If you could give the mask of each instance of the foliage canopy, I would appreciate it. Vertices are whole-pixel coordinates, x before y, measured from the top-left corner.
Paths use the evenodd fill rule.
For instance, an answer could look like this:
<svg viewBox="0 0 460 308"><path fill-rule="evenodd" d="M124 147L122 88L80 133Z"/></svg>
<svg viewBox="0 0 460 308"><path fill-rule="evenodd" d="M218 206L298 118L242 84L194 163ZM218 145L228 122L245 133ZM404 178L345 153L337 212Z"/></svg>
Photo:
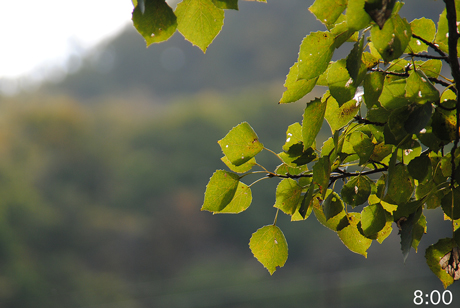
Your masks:
<svg viewBox="0 0 460 308"><path fill-rule="evenodd" d="M290 216L292 221L306 220L313 212L319 222L336 233L348 249L366 257L368 249L374 240L382 243L396 227L401 237L401 249L405 261L412 247L416 252L422 236L427 232L427 222L424 211L441 207L446 221L451 221L452 237L442 239L427 248L425 255L427 264L446 288L460 277L460 172L459 125L460 104L457 85L460 81L458 29L460 1L444 0L445 7L437 22L423 17L409 22L398 14L404 2L393 0L316 0L309 10L325 26L326 30L309 33L301 42L297 62L290 68L279 104L287 104L300 100L316 86L327 86L322 98L315 98L306 104L302 123L294 123L287 128L285 142L280 152L266 149L250 125L244 122L236 126L218 142L224 154L222 160L231 171L217 170L208 182L202 209L214 213L238 213L247 209L252 201L251 186L260 180L276 178L280 180L275 192L277 212L273 224L262 227L252 235L249 245L255 257L273 274L277 267L283 266L287 258L287 243L281 230L276 224L279 211ZM133 23L148 45L166 40L177 30L188 40L205 52L222 27L225 9L238 9L238 0L183 0L174 10L163 0L134 0ZM256 162L256 156L263 150L271 152L280 163L273 172ZM315 142L324 120L330 125L331 135L321 146ZM331 61L335 51L346 43L350 46L348 55L343 59ZM261 174L260 178L248 186L241 181L249 174ZM443 64L451 69L447 77L442 69Z"/></svg>

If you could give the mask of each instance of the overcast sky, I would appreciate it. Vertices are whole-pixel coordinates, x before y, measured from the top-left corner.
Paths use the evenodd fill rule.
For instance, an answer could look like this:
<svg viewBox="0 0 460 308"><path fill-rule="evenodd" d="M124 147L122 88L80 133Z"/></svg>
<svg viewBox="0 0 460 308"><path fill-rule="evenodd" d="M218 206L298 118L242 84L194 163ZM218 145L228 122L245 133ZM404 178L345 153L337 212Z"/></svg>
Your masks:
<svg viewBox="0 0 460 308"><path fill-rule="evenodd" d="M66 62L69 57L76 56L94 46L103 39L116 34L131 22L131 14L133 7L131 0L80 0L76 1L58 0L22 0L20 1L0 1L0 36L1 40L0 55L0 78L21 77L27 77L38 78L46 71L47 67L59 66Z"/></svg>

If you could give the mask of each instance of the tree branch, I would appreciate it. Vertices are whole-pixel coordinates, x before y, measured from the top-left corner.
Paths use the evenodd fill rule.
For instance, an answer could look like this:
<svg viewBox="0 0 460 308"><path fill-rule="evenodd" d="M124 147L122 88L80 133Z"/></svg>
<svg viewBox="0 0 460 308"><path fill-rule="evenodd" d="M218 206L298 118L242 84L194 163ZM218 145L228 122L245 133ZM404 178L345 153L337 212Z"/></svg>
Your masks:
<svg viewBox="0 0 460 308"><path fill-rule="evenodd" d="M450 59L449 58L443 51L439 49L439 47L435 44L426 40L418 35L412 34L412 37L418 39L430 47L441 56L441 58L447 62L448 63L450 63Z"/></svg>

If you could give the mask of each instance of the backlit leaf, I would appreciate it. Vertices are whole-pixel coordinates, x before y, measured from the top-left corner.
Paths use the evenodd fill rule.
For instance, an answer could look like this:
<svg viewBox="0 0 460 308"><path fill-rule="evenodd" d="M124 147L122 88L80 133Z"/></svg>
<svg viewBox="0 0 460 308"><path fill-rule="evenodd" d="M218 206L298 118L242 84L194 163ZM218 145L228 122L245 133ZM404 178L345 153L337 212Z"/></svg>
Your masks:
<svg viewBox="0 0 460 308"><path fill-rule="evenodd" d="M268 225L257 230L252 236L249 243L249 246L255 258L268 270L271 275L275 272L277 267L283 267L288 257L288 249L287 242L280 228L274 225Z"/></svg>
<svg viewBox="0 0 460 308"><path fill-rule="evenodd" d="M454 280L452 276L448 274L446 270L442 268L441 263L441 259L443 258L457 246L455 241L450 238L443 238L445 239L440 239L437 243L428 247L425 254L426 261L429 267L434 274L440 279L443 284L444 288L446 288L454 282Z"/></svg>
<svg viewBox="0 0 460 308"><path fill-rule="evenodd" d="M431 42L434 40L436 32L436 27L434 23L431 19L422 18L413 20L410 24L412 33L424 39L429 42ZM412 37L410 41L407 49L414 53L426 52L428 50L428 46L419 39Z"/></svg>
<svg viewBox="0 0 460 308"><path fill-rule="evenodd" d="M278 185L276 191L276 201L274 207L275 207L281 210L285 213L292 216L302 200L301 191L302 193L302 187L295 180L288 178L284 178Z"/></svg>
<svg viewBox="0 0 460 308"><path fill-rule="evenodd" d="M361 225L363 232L366 237L369 237L376 234L384 228L386 224L386 212L380 203L377 203L364 207L361 213Z"/></svg>
<svg viewBox="0 0 460 308"><path fill-rule="evenodd" d="M238 175L227 171L221 170L217 170L213 175L210 180L206 188L205 196L203 205L201 209L215 213L221 211L230 204L235 197L237 191L239 187L239 178L240 179ZM247 189L243 187L240 187L241 192ZM241 203L241 200L237 200L238 203Z"/></svg>
<svg viewBox="0 0 460 308"><path fill-rule="evenodd" d="M252 158L248 161L238 166L232 164L228 158L226 157L228 156L225 156L220 159L227 165L227 167L231 170L238 173L244 173L252 169L252 167L256 165L256 162L255 158Z"/></svg>
<svg viewBox="0 0 460 308"><path fill-rule="evenodd" d="M298 79L302 79L309 80L319 76L326 70L332 57L335 46L335 36L329 32L313 32L306 36L303 40L300 47L298 62L299 64L299 70Z"/></svg>
<svg viewBox="0 0 460 308"><path fill-rule="evenodd" d="M410 104L409 100L405 97L406 89L405 90L406 83L406 79L397 79L395 80L386 76L384 83L383 89L379 99L381 106L387 109L395 109Z"/></svg>
<svg viewBox="0 0 460 308"><path fill-rule="evenodd" d="M247 122L243 122L237 126L232 129L224 138L218 141L222 151L229 160L233 165L239 166L245 163L251 159L261 151L263 150L263 145L258 139L257 135L252 128Z"/></svg>
<svg viewBox="0 0 460 308"><path fill-rule="evenodd" d="M367 251L371 244L372 244L372 240L365 237L360 231L358 227L360 223L361 217L361 213L348 213L348 225L339 231L337 232L339 237L346 247L353 252L360 254L367 258Z"/></svg>
<svg viewBox="0 0 460 308"><path fill-rule="evenodd" d="M176 17L177 15L178 30L185 38L193 44L198 46L205 53L208 47L221 30L224 19L224 11L215 5L212 0L184 0L178 4L175 11Z"/></svg>
<svg viewBox="0 0 460 308"><path fill-rule="evenodd" d="M404 262L405 262L407 258L413 243L414 237L415 235L419 235L421 238L420 234L414 232L414 227L419 220L422 214L422 207L418 207L420 208L414 213L405 218L399 225L401 228L400 234L401 236L401 249L403 254ZM419 237L418 241L421 239Z"/></svg>
<svg viewBox="0 0 460 308"><path fill-rule="evenodd" d="M330 93L337 101L341 105L353 98L356 92L357 86L353 81L348 72L346 65L347 63L345 59L342 59L338 61L331 63L327 71L327 82L329 89Z"/></svg>
<svg viewBox="0 0 460 308"><path fill-rule="evenodd" d="M147 47L151 44L164 41L170 38L175 33L177 26L176 16L170 6L163 0L143 0L143 6L139 5L134 9L132 18L133 20L133 24L137 30L143 37L146 41Z"/></svg>
<svg viewBox="0 0 460 308"><path fill-rule="evenodd" d="M382 57L385 62L389 62L400 57L406 48L411 38L411 28L408 22L400 17L396 14L386 21L382 29L377 26L372 27L371 32L371 39L374 46Z"/></svg>
<svg viewBox="0 0 460 308"><path fill-rule="evenodd" d="M229 9L238 10L238 0L212 0L216 7L223 9Z"/></svg>
<svg viewBox="0 0 460 308"><path fill-rule="evenodd" d="M359 111L360 105L357 101L353 99L343 104L339 107L338 103L333 97L329 97L327 104L327 107L325 113L325 118L330 126L332 133L340 129L349 123Z"/></svg>
<svg viewBox="0 0 460 308"><path fill-rule="evenodd" d="M397 204L402 204L408 201L412 195L414 188L414 183L412 178L407 170L407 166L402 164L397 164L392 171L388 170L389 183L387 192L387 196Z"/></svg>
<svg viewBox="0 0 460 308"><path fill-rule="evenodd" d="M294 102L300 99L310 92L311 92L316 84L318 77L313 78L308 80L304 79L298 79L299 72L298 63L297 61L290 69L289 73L286 77L286 80L284 86L287 90L284 92L280 101L281 104Z"/></svg>
<svg viewBox="0 0 460 308"><path fill-rule="evenodd" d="M352 29L357 31L367 27L371 21L371 17L364 9L365 0L348 0L348 4L347 8L346 15L348 26Z"/></svg>
<svg viewBox="0 0 460 308"><path fill-rule="evenodd" d="M354 150L360 158L359 164L362 165L366 163L374 153L374 148L375 146L371 139L367 135L362 132L358 131L356 131L349 135L349 141L352 145Z"/></svg>
<svg viewBox="0 0 460 308"><path fill-rule="evenodd" d="M316 0L310 8L309 7L310 12L314 14L319 21L326 25L334 24L338 18L340 16L347 6L347 0Z"/></svg>
<svg viewBox="0 0 460 308"><path fill-rule="evenodd" d="M345 202L353 207L363 204L367 201L371 193L371 183L370 179L366 176L358 176L349 180L343 187L341 191L341 194Z"/></svg>
<svg viewBox="0 0 460 308"><path fill-rule="evenodd" d="M317 136L322 126L326 109L327 103L330 96L323 96L322 100L318 98L308 103L305 109L302 125L302 134L304 149L311 147L314 143Z"/></svg>
<svg viewBox="0 0 460 308"><path fill-rule="evenodd" d="M330 170L330 164L329 157L325 156L321 157L320 157L313 167L313 182L317 184L320 190L322 197L324 198L326 193L329 182L331 168Z"/></svg>
<svg viewBox="0 0 460 308"><path fill-rule="evenodd" d="M423 72L419 71L412 71L409 76L406 80L406 92L405 96L412 102L422 103L427 101L432 102L439 100L439 92L429 80L427 76Z"/></svg>

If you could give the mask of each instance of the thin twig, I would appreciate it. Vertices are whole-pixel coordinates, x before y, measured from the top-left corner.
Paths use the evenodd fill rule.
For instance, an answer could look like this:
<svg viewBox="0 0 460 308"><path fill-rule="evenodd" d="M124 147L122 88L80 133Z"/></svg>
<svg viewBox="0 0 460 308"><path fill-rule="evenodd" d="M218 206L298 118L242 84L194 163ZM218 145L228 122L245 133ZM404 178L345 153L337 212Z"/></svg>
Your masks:
<svg viewBox="0 0 460 308"><path fill-rule="evenodd" d="M430 47L436 52L448 63L450 63L450 59L449 58L443 51L439 49L439 47L435 44L426 40L418 35L412 34L412 37L418 39Z"/></svg>

